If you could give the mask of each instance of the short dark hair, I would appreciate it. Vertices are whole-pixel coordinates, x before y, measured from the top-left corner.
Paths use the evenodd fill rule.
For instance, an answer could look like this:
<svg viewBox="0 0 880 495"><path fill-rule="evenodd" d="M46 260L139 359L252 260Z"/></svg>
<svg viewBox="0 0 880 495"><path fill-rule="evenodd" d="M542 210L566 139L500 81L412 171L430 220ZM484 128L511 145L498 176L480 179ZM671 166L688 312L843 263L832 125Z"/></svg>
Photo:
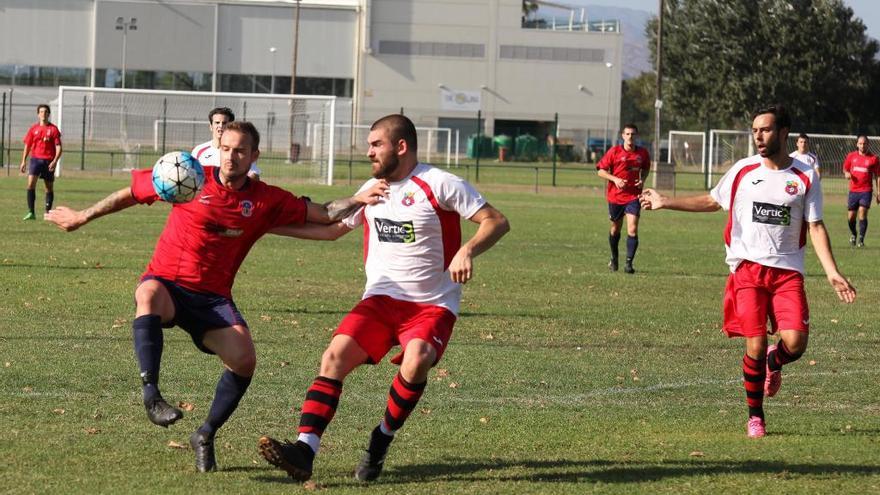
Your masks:
<svg viewBox="0 0 880 495"><path fill-rule="evenodd" d="M776 127L778 129L786 128L791 130L792 123L791 118L785 107L781 104L777 103L772 103L761 106L752 113L752 120L754 120L757 116L765 114L770 114L774 115Z"/></svg>
<svg viewBox="0 0 880 495"><path fill-rule="evenodd" d="M857 142L860 138L864 137L867 143L870 139L869 138L866 134L858 134L856 140Z"/></svg>
<svg viewBox="0 0 880 495"><path fill-rule="evenodd" d="M47 112L51 114L51 110L48 104L39 104L37 108L37 113L39 113L40 109L45 108L46 108Z"/></svg>
<svg viewBox="0 0 880 495"><path fill-rule="evenodd" d="M628 123L623 126L622 131L628 129L633 129L636 133L640 133L639 132L638 126L633 123Z"/></svg>
<svg viewBox="0 0 880 495"><path fill-rule="evenodd" d="M213 116L217 114L221 114L227 117L229 121L235 121L235 116L231 109L227 107L218 107L213 109L209 113L209 123L213 121Z"/></svg>
<svg viewBox="0 0 880 495"><path fill-rule="evenodd" d="M396 144L401 139L405 141L409 149L414 152L417 150L417 133L413 122L405 116L400 114L392 114L381 118L374 122L370 129L371 131L380 128L386 129L392 142Z"/></svg>
<svg viewBox="0 0 880 495"><path fill-rule="evenodd" d="M808 141L810 139L808 135L805 133L800 133L798 137L798 139L803 139Z"/></svg>
<svg viewBox="0 0 880 495"><path fill-rule="evenodd" d="M248 121L233 121L228 123L224 132L235 131L249 136L251 141L252 149L257 150L259 149L260 139L260 134L254 125Z"/></svg>

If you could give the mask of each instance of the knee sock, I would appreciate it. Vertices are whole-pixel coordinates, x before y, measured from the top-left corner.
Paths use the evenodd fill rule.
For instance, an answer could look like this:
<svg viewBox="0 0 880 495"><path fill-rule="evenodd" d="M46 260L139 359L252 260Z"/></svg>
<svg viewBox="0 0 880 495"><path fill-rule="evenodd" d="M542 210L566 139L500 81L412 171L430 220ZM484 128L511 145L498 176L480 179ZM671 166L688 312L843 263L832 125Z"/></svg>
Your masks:
<svg viewBox="0 0 880 495"><path fill-rule="evenodd" d="M611 257L613 260L617 260L619 255L619 250L618 248L621 235L619 233L615 235L609 234L609 243L611 251Z"/></svg>
<svg viewBox="0 0 880 495"><path fill-rule="evenodd" d="M298 429L299 435L298 439L307 443L316 453L320 442L320 438L335 414L341 394L343 382L321 376L317 376L308 390L303 405Z"/></svg>
<svg viewBox="0 0 880 495"><path fill-rule="evenodd" d="M868 225L868 220L869 219L865 218L864 219L860 219L858 222L859 232L859 238L863 240L864 240Z"/></svg>
<svg viewBox="0 0 880 495"><path fill-rule="evenodd" d="M856 236L857 235L856 226L856 219L854 218L850 220L848 220L849 231L850 230L852 236Z"/></svg>
<svg viewBox="0 0 880 495"><path fill-rule="evenodd" d="M627 260L632 261L635 255L638 248L639 242L638 236L627 236Z"/></svg>
<svg viewBox="0 0 880 495"><path fill-rule="evenodd" d="M143 398L145 403L160 397L158 386L161 356L163 348L163 331L161 327L161 318L157 315L150 314L135 318L132 324L135 353L138 361L143 388Z"/></svg>
<svg viewBox="0 0 880 495"><path fill-rule="evenodd" d="M766 362L764 358L759 359L755 359L745 354L743 360L743 371L744 385L746 392L746 400L749 412L749 417L756 416L764 419L763 405L764 391L764 384L766 376Z"/></svg>
<svg viewBox="0 0 880 495"><path fill-rule="evenodd" d="M405 421L414 409L423 393L427 382L416 384L412 384L406 381L399 372L394 379L390 388L383 422L380 426L385 434L393 435L396 431L402 427Z"/></svg>
<svg viewBox="0 0 880 495"><path fill-rule="evenodd" d="M212 437L216 432L228 419L236 409L241 399L244 395L251 382L252 378L241 376L229 370L225 370L217 384L215 395L205 422L198 430Z"/></svg>
<svg viewBox="0 0 880 495"><path fill-rule="evenodd" d="M801 357L803 353L795 354L788 350L784 342L780 340L775 350L769 353L767 357L767 366L772 371L779 371L783 365L796 361Z"/></svg>
<svg viewBox="0 0 880 495"><path fill-rule="evenodd" d="M31 189L27 189L27 200L28 210L33 213L35 208L35 202L36 194L35 190Z"/></svg>
<svg viewBox="0 0 880 495"><path fill-rule="evenodd" d="M45 206L46 212L47 212L52 209L52 207L54 200L54 192L47 192L45 198Z"/></svg>

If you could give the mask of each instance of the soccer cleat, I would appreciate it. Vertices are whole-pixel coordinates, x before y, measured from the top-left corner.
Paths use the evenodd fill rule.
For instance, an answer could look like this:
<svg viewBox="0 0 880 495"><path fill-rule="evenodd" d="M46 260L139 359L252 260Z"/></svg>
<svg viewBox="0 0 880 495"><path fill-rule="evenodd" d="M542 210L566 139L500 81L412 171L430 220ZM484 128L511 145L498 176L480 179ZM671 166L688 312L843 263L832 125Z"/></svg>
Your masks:
<svg viewBox="0 0 880 495"><path fill-rule="evenodd" d="M617 272L618 270L618 260L615 258L611 258L608 264L608 267L611 272Z"/></svg>
<svg viewBox="0 0 880 495"><path fill-rule="evenodd" d="M356 467L354 473L355 479L365 482L372 481L378 478L382 471L386 454L389 446L394 437L383 434L378 426L372 432L369 446L358 465Z"/></svg>
<svg viewBox="0 0 880 495"><path fill-rule="evenodd" d="M200 472L208 472L216 470L216 464L214 446L214 441L213 437L197 430L190 437L190 444L195 454L195 461L196 469Z"/></svg>
<svg viewBox="0 0 880 495"><path fill-rule="evenodd" d="M35 220L36 218L36 217L33 211L29 212L24 216L22 220Z"/></svg>
<svg viewBox="0 0 880 495"><path fill-rule="evenodd" d="M159 426L166 427L174 423L183 417L182 411L170 405L160 396L157 398L145 403L145 407L149 420L153 423Z"/></svg>
<svg viewBox="0 0 880 495"><path fill-rule="evenodd" d="M264 459L274 466L284 470L292 478L299 481L306 481L311 477L314 458L315 454L309 445L304 442L299 440L293 444L286 440L283 444L267 436L264 436L259 439L259 449L260 453Z"/></svg>
<svg viewBox="0 0 880 495"><path fill-rule="evenodd" d="M857 244L855 245L859 248L861 248L865 246L863 238L859 238Z"/></svg>
<svg viewBox="0 0 880 495"><path fill-rule="evenodd" d="M764 395L767 397L774 397L778 392L781 385L781 370L771 371L769 367L769 359L770 353L776 350L777 345L773 344L767 348L767 362L768 362L764 387Z"/></svg>
<svg viewBox="0 0 880 495"><path fill-rule="evenodd" d="M856 246L856 236L851 234L849 242L852 247Z"/></svg>
<svg viewBox="0 0 880 495"><path fill-rule="evenodd" d="M765 420L757 416L751 416L748 421L747 426L747 436L750 438L760 438L766 436L765 424Z"/></svg>
<svg viewBox="0 0 880 495"><path fill-rule="evenodd" d="M634 274L635 272L634 267L633 269L632 261L631 259L627 259L625 263L624 270L625 273L630 274Z"/></svg>

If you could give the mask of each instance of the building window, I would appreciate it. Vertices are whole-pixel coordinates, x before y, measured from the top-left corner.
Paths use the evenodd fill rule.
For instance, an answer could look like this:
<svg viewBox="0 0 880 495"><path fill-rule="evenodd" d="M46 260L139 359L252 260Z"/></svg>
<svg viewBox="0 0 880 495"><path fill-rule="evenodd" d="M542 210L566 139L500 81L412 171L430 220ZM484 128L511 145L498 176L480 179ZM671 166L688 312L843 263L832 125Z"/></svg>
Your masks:
<svg viewBox="0 0 880 495"><path fill-rule="evenodd" d="M408 55L432 57L477 58L485 58L485 45L481 44L463 43L429 42L380 40L379 43L379 53L389 55Z"/></svg>
<svg viewBox="0 0 880 495"><path fill-rule="evenodd" d="M86 86L90 84L90 70L85 68L49 67L18 65L0 65L0 84L15 86L45 86L50 87L64 85Z"/></svg>
<svg viewBox="0 0 880 495"><path fill-rule="evenodd" d="M499 57L502 59L521 60L540 60L560 62L605 62L605 54L604 50L598 49L585 49L565 47L545 47L513 45L500 45Z"/></svg>

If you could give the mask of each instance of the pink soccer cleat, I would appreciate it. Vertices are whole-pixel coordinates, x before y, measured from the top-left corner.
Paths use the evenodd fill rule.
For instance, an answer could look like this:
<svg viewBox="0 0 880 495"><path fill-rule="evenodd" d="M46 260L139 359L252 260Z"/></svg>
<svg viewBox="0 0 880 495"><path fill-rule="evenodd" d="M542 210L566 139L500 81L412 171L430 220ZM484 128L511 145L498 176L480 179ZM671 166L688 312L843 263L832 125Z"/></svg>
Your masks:
<svg viewBox="0 0 880 495"><path fill-rule="evenodd" d="M769 354L777 348L777 345L773 344L767 348L767 363L766 376L764 386L764 395L767 397L774 397L778 392L781 385L781 370L773 371L769 370Z"/></svg>
<svg viewBox="0 0 880 495"><path fill-rule="evenodd" d="M747 424L747 436L750 438L760 438L766 436L765 423L762 418L755 416L751 416Z"/></svg>

